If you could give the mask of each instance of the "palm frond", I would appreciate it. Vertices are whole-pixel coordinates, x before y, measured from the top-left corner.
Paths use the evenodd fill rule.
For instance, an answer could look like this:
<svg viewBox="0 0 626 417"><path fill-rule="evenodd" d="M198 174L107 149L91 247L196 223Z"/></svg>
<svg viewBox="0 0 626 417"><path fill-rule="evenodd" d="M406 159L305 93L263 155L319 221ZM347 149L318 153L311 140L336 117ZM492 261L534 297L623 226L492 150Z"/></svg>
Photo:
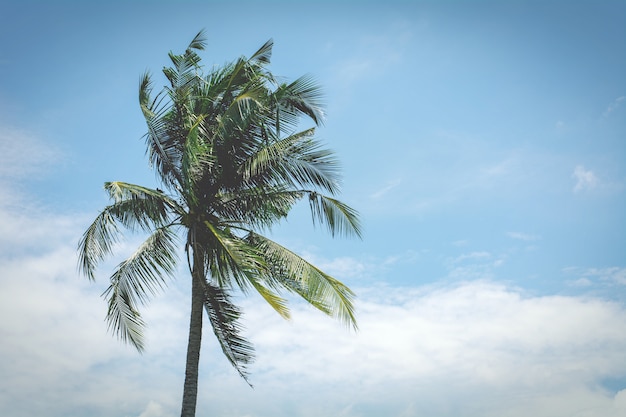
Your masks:
<svg viewBox="0 0 626 417"><path fill-rule="evenodd" d="M107 319L109 331L115 334L119 339L125 343L129 343L135 347L139 352L143 352L144 346L143 332L145 324L135 307L132 301L128 298L128 294L122 292L112 284L111 284L102 296L108 299L108 310L106 318Z"/></svg>
<svg viewBox="0 0 626 417"><path fill-rule="evenodd" d="M244 179L259 182L289 184L295 188L314 187L334 194L339 191L339 164L333 152L322 147L321 143L313 139L314 129L308 129L280 139L274 137L272 132L266 132L271 141L266 146L259 146L256 152L243 163L240 169Z"/></svg>
<svg viewBox="0 0 626 417"><path fill-rule="evenodd" d="M147 147L147 152L152 167L156 169L161 179L167 186L171 187L181 183L182 179L178 167L178 162L181 157L180 147L176 140L176 137L172 137L172 128L169 126L167 114L171 111L171 104L163 105L163 101L166 96L162 90L154 99L151 98L152 82L149 73L145 72L140 81L139 96L140 106L148 128L148 132L145 136Z"/></svg>
<svg viewBox="0 0 626 417"><path fill-rule="evenodd" d="M128 258L118 265L110 280L110 285L103 295L108 301L109 308L106 317L109 329L113 332L124 342L130 343L140 351L143 351L143 331L144 325L136 306L147 302L149 298L166 285L165 276L172 276L174 272L176 263L176 234L169 228L159 228Z"/></svg>
<svg viewBox="0 0 626 417"><path fill-rule="evenodd" d="M171 86L171 92L173 93L174 103L180 103L177 99L186 98L189 91L188 89L191 85L192 81L198 81L197 73L201 59L192 49L187 49L183 55L177 55L170 52L169 57L174 67L164 67L163 72L170 82Z"/></svg>
<svg viewBox="0 0 626 417"><path fill-rule="evenodd" d="M328 315L338 319L347 325L357 329L353 303L354 293L346 286L310 263L303 258L274 241L251 231L247 238L253 245L257 246L266 259L271 272L267 278L270 282L276 282L288 290L298 294L311 305Z"/></svg>
<svg viewBox="0 0 626 417"><path fill-rule="evenodd" d="M333 237L337 234L347 236L353 235L362 238L362 231L357 211L338 200L315 192L309 192L309 201L314 224L325 224Z"/></svg>
<svg viewBox="0 0 626 417"><path fill-rule="evenodd" d="M187 49L189 49L204 50L206 43L206 38L205 31L204 29L200 31L199 31L190 43Z"/></svg>
<svg viewBox="0 0 626 417"><path fill-rule="evenodd" d="M267 143L259 145L255 152L240 166L240 173L245 181L253 177L268 173L273 176L276 171L276 167L282 163L284 158L286 158L297 144L313 136L316 129L312 128L288 136L280 140L273 132L269 131L264 132L267 138Z"/></svg>
<svg viewBox="0 0 626 417"><path fill-rule="evenodd" d="M191 117L193 123L189 128L184 147L183 157L181 162L183 181L182 185L185 196L189 199L196 201L199 189L204 184L201 184L203 177L212 174L216 163L212 142L208 141L203 137L202 125L205 118L204 114L199 116Z"/></svg>
<svg viewBox="0 0 626 417"><path fill-rule="evenodd" d="M273 309L283 318L288 320L291 316L289 309L287 305L287 300L280 296L275 292L260 283L258 279L254 278L249 280L254 288Z"/></svg>
<svg viewBox="0 0 626 417"><path fill-rule="evenodd" d="M115 203L107 208L111 214L122 224L129 229L133 230L137 227L145 231L150 231L154 228L167 224L171 214L176 214L180 216L184 214L184 208L180 207L177 202L160 191L137 185L117 181L119 182L105 182L105 188Z"/></svg>
<svg viewBox="0 0 626 417"><path fill-rule="evenodd" d="M281 164L277 166L277 170L282 174L283 178L301 187L313 186L319 189L325 190L333 194L339 192L339 169L338 162L332 151L322 148L321 144L314 140L310 139L306 140L300 140L288 148L288 152L285 156Z"/></svg>
<svg viewBox="0 0 626 417"><path fill-rule="evenodd" d="M249 60L251 62L258 62L264 64L266 64L270 62L272 52L273 44L273 39L270 39L264 43L263 46L252 55Z"/></svg>
<svg viewBox="0 0 626 417"><path fill-rule="evenodd" d="M244 379L249 383L246 366L254 361L254 349L251 343L240 335L243 329L239 321L241 316L241 312L231 301L227 292L218 286L212 284L203 279L204 295L204 306L210 322L223 352L231 364Z"/></svg>
<svg viewBox="0 0 626 417"><path fill-rule="evenodd" d="M121 225L132 230L138 228L149 231L169 223L170 214L183 215L184 209L162 192L139 186L120 182L107 182L105 188L115 203L104 208L84 233L78 244L79 260L79 267L82 273L90 279L94 279L95 270L99 262L112 253L113 246L120 240L121 232L118 225Z"/></svg>
<svg viewBox="0 0 626 417"><path fill-rule="evenodd" d="M299 118L303 115L307 116L313 120L318 126L323 124L325 118L322 89L312 76L305 75L288 84L281 84L274 93L274 98L280 110L278 114L283 120L293 126L298 122Z"/></svg>
<svg viewBox="0 0 626 417"><path fill-rule="evenodd" d="M225 223L232 227L240 227L243 225L262 229L269 228L288 215L291 208L305 195L299 191L288 190L283 187L263 187L259 186L242 190L237 190L231 193L223 193L218 195L218 201L214 208L216 213L223 218Z"/></svg>
<svg viewBox="0 0 626 417"><path fill-rule="evenodd" d="M176 247L177 236L171 227L157 228L139 247L129 258L119 264L111 278L112 285L134 304L140 303L144 304L148 301L149 297L154 295L166 285L165 276L173 276L177 260Z"/></svg>
<svg viewBox="0 0 626 417"><path fill-rule="evenodd" d="M110 206L102 211L85 231L78 244L79 270L90 280L94 281L96 267L104 258L112 253L112 248L120 240L120 231L117 225L116 218L112 215Z"/></svg>
<svg viewBox="0 0 626 417"><path fill-rule="evenodd" d="M218 119L215 129L216 135L227 148L241 148L249 138L241 135L242 132L246 132L258 116L259 110L262 106L265 90L262 85L249 85L245 90L240 92L233 98L228 107ZM223 166L230 161L223 161Z"/></svg>
<svg viewBox="0 0 626 417"><path fill-rule="evenodd" d="M245 292L251 282L248 281L249 273L256 274L266 269L265 263L255 247L248 244L249 243L226 230L224 230L208 221L204 222L205 230L201 244L207 256L208 267L211 274L217 281L219 285L227 287L231 285L230 280L234 279L236 284ZM194 242L194 251L200 242Z"/></svg>

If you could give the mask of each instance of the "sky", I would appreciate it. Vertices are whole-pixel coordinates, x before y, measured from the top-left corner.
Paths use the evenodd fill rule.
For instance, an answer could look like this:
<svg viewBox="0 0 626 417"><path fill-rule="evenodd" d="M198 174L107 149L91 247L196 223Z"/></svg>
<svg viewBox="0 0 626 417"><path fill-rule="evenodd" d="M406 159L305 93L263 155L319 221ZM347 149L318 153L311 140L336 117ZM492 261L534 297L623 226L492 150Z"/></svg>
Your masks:
<svg viewBox="0 0 626 417"><path fill-rule="evenodd" d="M201 55L207 69L255 52L268 38L275 42L270 70L288 80L309 73L324 87L327 119L316 135L335 151L343 166L342 199L361 213L364 239L335 239L311 225L307 206L299 206L271 235L355 290L359 332L350 331L291 297L292 321L281 320L258 296L235 295L244 312L245 335L256 346L257 360L249 369L253 390L240 378L221 353L207 327L201 356L198 415L226 417L421 417L425 416L504 417L626 417L626 1L485 1L241 2L209 1L49 2L0 0L0 358L0 415L66 417L167 417L180 413L189 309L189 275L182 263L176 278L141 311L148 325L146 351L141 355L106 331L104 291L114 266L142 239L132 234L119 244L117 255L101 266L94 284L78 274L76 248L81 234L107 202L102 183L113 180L158 186L146 160L142 135L146 132L137 97L140 74L149 69L159 87L169 51L180 53L203 27L209 43Z"/></svg>

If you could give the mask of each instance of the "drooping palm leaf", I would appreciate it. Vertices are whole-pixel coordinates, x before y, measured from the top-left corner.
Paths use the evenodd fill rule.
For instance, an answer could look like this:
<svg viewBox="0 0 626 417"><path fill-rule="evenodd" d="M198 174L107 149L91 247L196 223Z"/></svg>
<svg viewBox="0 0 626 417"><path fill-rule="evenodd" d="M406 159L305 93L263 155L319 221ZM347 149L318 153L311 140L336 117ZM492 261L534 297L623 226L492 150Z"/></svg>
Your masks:
<svg viewBox="0 0 626 417"><path fill-rule="evenodd" d="M158 228L131 256L118 265L110 280L110 287L102 294L108 301L109 306L106 318L110 329L115 332L122 341L129 342L139 350L143 350L143 330L144 324L137 309L138 303L145 304L149 298L166 285L165 277L173 275L176 263L176 242L177 236L170 226L169 228Z"/></svg>
<svg viewBox="0 0 626 417"><path fill-rule="evenodd" d="M87 229L81 238L78 244L78 261L81 272L91 280L95 280L95 270L99 262L112 253L112 247L120 240L120 231L116 223L116 219L106 207L96 218Z"/></svg>
<svg viewBox="0 0 626 417"><path fill-rule="evenodd" d="M357 329L353 303L354 293L346 286L310 263L300 256L274 241L251 231L247 238L252 244L258 247L260 252L264 254L270 269L267 279L271 281L275 280L287 289L298 294L310 304L331 317L337 318L345 324Z"/></svg>
<svg viewBox="0 0 626 417"><path fill-rule="evenodd" d="M240 375L249 383L246 366L254 361L254 349L251 343L246 340L241 334L243 329L239 321L241 316L241 312L230 300L228 293L221 288L207 281L203 281L204 293L204 304L206 312L216 337L221 347L224 354Z"/></svg>
<svg viewBox="0 0 626 417"><path fill-rule="evenodd" d="M137 229L147 232L151 232L155 228L170 224L173 216L179 218L184 216L185 211L180 205L162 192L137 185L119 182L105 183L105 188L109 193L110 197L115 200L115 203L105 208L105 212L126 228L133 231Z"/></svg>
<svg viewBox="0 0 626 417"><path fill-rule="evenodd" d="M139 352L143 352L144 348L143 330L146 325L130 299L127 298L127 294L124 294L112 285L102 295L109 300L108 304L107 319L109 331L117 335L123 342L132 344Z"/></svg>
<svg viewBox="0 0 626 417"><path fill-rule="evenodd" d="M246 278L248 277L247 273L259 273L256 271L264 271L266 268L263 258L257 251L257 249L246 241L234 235L228 231L224 230L208 221L204 221L205 230L203 236L203 242L206 246L203 249L205 252L209 270L214 279L223 287L228 287L232 286L231 278L244 291L247 289L249 282Z"/></svg>
<svg viewBox="0 0 626 417"><path fill-rule="evenodd" d="M115 203L104 208L84 233L78 244L79 256L79 264L82 272L90 279L94 280L94 273L98 263L111 254L113 245L119 241L121 234L118 223L132 229L138 227L144 230L149 230L153 227L164 224L168 217L168 210L178 208L175 202L168 198L163 194L147 188L118 182L104 184Z"/></svg>
<svg viewBox="0 0 626 417"><path fill-rule="evenodd" d="M274 99L278 105L277 119L289 126L297 126L301 116L307 116L313 120L318 126L323 124L325 115L323 110L322 93L321 87L317 83L313 77L309 75L305 75L288 84L283 84L278 87L273 95Z"/></svg>
<svg viewBox="0 0 626 417"><path fill-rule="evenodd" d="M314 192L309 192L309 201L314 224L325 224L330 232L332 236L338 235L362 237L361 225L356 211L344 203L336 199Z"/></svg>
<svg viewBox="0 0 626 417"><path fill-rule="evenodd" d="M273 137L272 132L266 132L271 139L269 144L261 147L242 164L241 171L245 179L259 182L264 178L267 183L277 182L281 184L288 184L297 189L301 188L314 187L334 194L339 191L339 164L332 152L322 147L320 143L313 139L314 129L308 129L280 139Z"/></svg>
<svg viewBox="0 0 626 417"><path fill-rule="evenodd" d="M166 276L173 276L177 260L177 235L172 227L157 228L139 247L130 257L118 265L114 273L111 277L111 285L116 288L135 305L139 303L145 304L149 297L154 295L166 285Z"/></svg>

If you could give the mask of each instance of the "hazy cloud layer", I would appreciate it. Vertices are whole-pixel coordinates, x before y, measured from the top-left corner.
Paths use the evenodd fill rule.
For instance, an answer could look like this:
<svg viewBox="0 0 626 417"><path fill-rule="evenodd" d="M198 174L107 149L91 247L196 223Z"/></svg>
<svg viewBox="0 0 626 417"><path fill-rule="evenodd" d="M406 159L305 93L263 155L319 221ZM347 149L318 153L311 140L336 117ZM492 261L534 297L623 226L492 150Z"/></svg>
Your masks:
<svg viewBox="0 0 626 417"><path fill-rule="evenodd" d="M11 178L23 178L28 175L33 175L42 174L43 170L59 162L62 156L61 152L49 144L45 144L40 141L33 135L25 131L1 125L0 126L0 148L3 150L0 153L0 179L4 177Z"/></svg>

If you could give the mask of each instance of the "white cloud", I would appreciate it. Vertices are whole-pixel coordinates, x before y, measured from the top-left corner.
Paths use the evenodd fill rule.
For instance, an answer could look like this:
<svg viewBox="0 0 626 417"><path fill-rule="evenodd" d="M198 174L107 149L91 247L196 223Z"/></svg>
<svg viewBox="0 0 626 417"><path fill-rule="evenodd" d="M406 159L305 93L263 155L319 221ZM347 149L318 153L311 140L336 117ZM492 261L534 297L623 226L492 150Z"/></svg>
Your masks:
<svg viewBox="0 0 626 417"><path fill-rule="evenodd" d="M463 262L468 260L487 259L491 257L491 253L484 251L474 251L476 252L466 253L468 254L463 254L453 260L453 263L458 263Z"/></svg>
<svg viewBox="0 0 626 417"><path fill-rule="evenodd" d="M495 277L495 273L496 269L503 265L506 261L506 257L501 255L496 255L490 252L484 251L472 251L474 252L464 253L454 258L448 259L446 263L448 270L448 278L455 280L474 280Z"/></svg>
<svg viewBox="0 0 626 417"><path fill-rule="evenodd" d="M349 257L338 257L326 262L320 263L314 263L322 269L335 276L340 277L353 277L362 275L368 268L362 261Z"/></svg>
<svg viewBox="0 0 626 417"><path fill-rule="evenodd" d="M587 169L581 165L577 165L572 174L572 178L576 179L576 183L573 189L575 193L596 188L599 184L599 180L593 171Z"/></svg>
<svg viewBox="0 0 626 417"><path fill-rule="evenodd" d="M622 102L626 99L626 96L621 96L617 98L608 106L603 114L604 117L609 117L611 113L613 113L617 108L621 106Z"/></svg>
<svg viewBox="0 0 626 417"><path fill-rule="evenodd" d="M588 415L594 417L623 417L626 392L611 392L599 383L604 379L626 377L623 353L626 348L626 310L623 305L589 297L531 296L521 290L485 281L474 281L470 272L460 284L404 287L376 286L357 288L360 331L354 334L306 305L293 302L293 322L285 322L256 297L241 299L248 338L255 343L259 357L251 369L254 390L249 389L227 363L207 327L201 361L199 414L210 413L227 417L264 417L338 415L350 417L439 415L443 416L521 416ZM0 362L0 414L21 417L32 415L63 416L78 412L92 416L127 415L158 417L176 414L181 394L188 313L186 274L142 312L149 326L147 351L141 356L107 334L103 317L107 306L99 296L107 281L91 284L76 275L75 241L85 225L81 220L37 212L31 222L20 220L26 238L15 240L12 254L0 253L0 318L0 355L7 360ZM452 266L492 265L500 258L491 252L469 252L450 261ZM339 257L325 265L337 271L362 270L368 262ZM623 279L623 268L585 270L589 276ZM2 222L19 220L15 213L0 206ZM39 245L40 236L49 236L47 245ZM12 242L9 237L2 245L3 249Z"/></svg>
<svg viewBox="0 0 626 417"><path fill-rule="evenodd" d="M22 189L18 186L18 182L27 178L37 178L41 176L56 163L63 160L64 156L59 150L48 144L43 142L28 132L0 125L0 196L4 207L11 207L22 209L22 214L24 218L30 215L24 208ZM20 225L3 222L0 226L0 239L17 229ZM1 228L1 226L9 227L9 230Z"/></svg>
<svg viewBox="0 0 626 417"><path fill-rule="evenodd" d="M395 179L393 180L388 182L386 185L370 194L370 198L375 199L379 199L386 195L387 194L392 190L397 187L402 183L402 179Z"/></svg>
<svg viewBox="0 0 626 417"><path fill-rule="evenodd" d="M594 268L577 268L573 267L571 268L565 268L567 273L579 275L591 283L591 280L598 281L598 280L607 283L621 285L626 285L626 268L620 267Z"/></svg>
<svg viewBox="0 0 626 417"><path fill-rule="evenodd" d="M165 413L162 406L158 403L154 401L150 401L146 408L139 416L140 417L165 417L170 415Z"/></svg>
<svg viewBox="0 0 626 417"><path fill-rule="evenodd" d="M23 178L28 175L35 175L41 173L43 169L50 166L54 162L58 162L61 157L61 153L49 145L43 143L35 137L27 132L6 127L0 125L0 148L3 150L0 153L0 177L19 178Z"/></svg>
<svg viewBox="0 0 626 417"><path fill-rule="evenodd" d="M536 241L541 239L541 236L537 235L518 232L508 232L507 235L508 236L513 239L525 241Z"/></svg>
<svg viewBox="0 0 626 417"><path fill-rule="evenodd" d="M327 50L336 50L340 55L338 63L333 70L339 84L343 86L362 81L372 77L379 76L403 61L405 46L412 36L411 31L404 22L396 22L390 31L386 32L372 33L364 37L350 49L351 53L347 55L345 48L333 44L328 46Z"/></svg>
<svg viewBox="0 0 626 417"><path fill-rule="evenodd" d="M594 284L592 282L592 281L586 278L580 278L569 282L569 286L570 285L574 287L589 287Z"/></svg>
<svg viewBox="0 0 626 417"><path fill-rule="evenodd" d="M420 415L454 415L455 408L466 409L464 415L523 415L524 410L536 416L547 416L559 411L564 415L571 415L592 405L598 407L593 416L613 415L614 395L598 388L596 381L610 375L626 375L626 366L621 359L626 343L626 312L622 306L598 300L558 296L530 297L517 290L486 282L470 282L452 287L430 288L373 288L358 291L362 296L358 306L361 329L358 334L351 334L336 326L329 325L319 314L304 307L294 312L294 324L286 326L271 315L257 314L249 316L252 337L259 350L259 389L304 391L312 386L327 403L337 403L337 411L343 402L357 401L362 407L352 407L353 415L376 415L363 413L365 405L375 408L385 404L389 415L407 415L418 410ZM316 406L302 397L304 408ZM405 406L412 402L420 405L413 408ZM567 404L560 410L557 404ZM248 305L249 310L259 311Z"/></svg>

